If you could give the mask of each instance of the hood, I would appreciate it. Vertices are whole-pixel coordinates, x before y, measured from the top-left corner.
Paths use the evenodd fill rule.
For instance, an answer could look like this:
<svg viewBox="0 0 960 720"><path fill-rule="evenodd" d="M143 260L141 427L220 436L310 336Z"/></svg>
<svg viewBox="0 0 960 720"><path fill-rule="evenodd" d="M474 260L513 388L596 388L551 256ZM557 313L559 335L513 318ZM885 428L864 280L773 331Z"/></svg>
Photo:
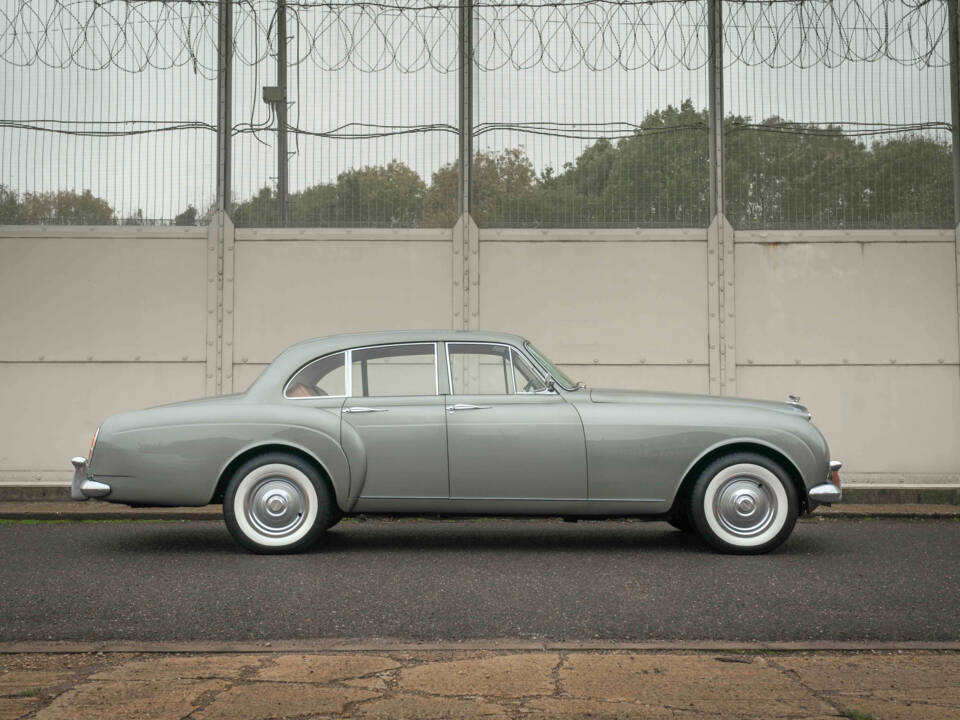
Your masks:
<svg viewBox="0 0 960 720"><path fill-rule="evenodd" d="M715 407L746 408L774 411L791 415L801 414L809 420L810 413L805 406L784 401L783 402L704 395L663 392L656 392L604 389L591 389L590 394L592 401L596 403L635 404L684 404Z"/></svg>

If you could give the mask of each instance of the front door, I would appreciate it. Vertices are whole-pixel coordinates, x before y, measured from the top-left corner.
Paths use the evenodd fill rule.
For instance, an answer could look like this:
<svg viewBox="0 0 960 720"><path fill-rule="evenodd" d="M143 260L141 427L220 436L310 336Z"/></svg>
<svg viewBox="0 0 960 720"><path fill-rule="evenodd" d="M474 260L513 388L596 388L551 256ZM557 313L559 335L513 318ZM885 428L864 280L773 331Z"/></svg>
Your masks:
<svg viewBox="0 0 960 720"><path fill-rule="evenodd" d="M412 510L403 501L448 498L447 454L444 397L437 394L437 351L434 342L371 347L350 351L347 372L351 392L342 409L344 443L348 442L347 433L354 431L364 449L358 456L365 458L365 469L351 468L351 481L362 483L357 509L405 511Z"/></svg>
<svg viewBox="0 0 960 720"><path fill-rule="evenodd" d="M544 380L525 356L509 346L491 343L446 343L452 395L447 396L446 411L451 498L484 501L528 501L527 510L549 511L550 503L563 500L580 501L587 499L587 479L584 434L578 412L557 393L548 389ZM497 505L479 503L477 512Z"/></svg>

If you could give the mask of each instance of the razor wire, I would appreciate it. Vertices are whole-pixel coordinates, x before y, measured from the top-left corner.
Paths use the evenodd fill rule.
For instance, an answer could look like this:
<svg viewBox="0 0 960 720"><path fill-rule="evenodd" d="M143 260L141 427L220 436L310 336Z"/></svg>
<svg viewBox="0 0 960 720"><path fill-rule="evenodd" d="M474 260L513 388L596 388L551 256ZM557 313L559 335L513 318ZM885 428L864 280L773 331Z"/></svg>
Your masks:
<svg viewBox="0 0 960 720"><path fill-rule="evenodd" d="M595 72L611 68L698 69L707 62L706 3L695 0L568 0L553 2L544 0L520 3L474 3L474 62L479 70L543 68L556 73L582 66ZM217 69L217 3L209 0L22 0L0 11L0 61L21 66L41 64L54 68L117 69L127 72L184 67L213 78ZM935 0L747 0L724 3L724 63L774 67L833 67L846 62L872 62L883 59L906 65L941 66L948 65L946 3ZM441 73L457 70L457 4L377 3L359 2L288 2L288 29L298 42L288 50L290 67L310 63L327 72L350 67L369 73L395 68L408 73L428 68ZM237 0L234 4L234 60L253 66L271 60L276 54L275 3L265 0Z"/></svg>

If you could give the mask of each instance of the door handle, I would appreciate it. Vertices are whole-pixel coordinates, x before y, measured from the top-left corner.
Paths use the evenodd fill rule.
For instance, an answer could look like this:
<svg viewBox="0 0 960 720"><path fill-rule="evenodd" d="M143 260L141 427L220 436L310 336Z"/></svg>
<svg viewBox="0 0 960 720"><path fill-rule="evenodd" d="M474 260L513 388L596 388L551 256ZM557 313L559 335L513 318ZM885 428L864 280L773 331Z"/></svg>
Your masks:
<svg viewBox="0 0 960 720"><path fill-rule="evenodd" d="M492 406L483 406L470 404L466 404L458 403L459 404L449 405L445 408L450 412L466 410L470 410L491 409Z"/></svg>
<svg viewBox="0 0 960 720"><path fill-rule="evenodd" d="M360 413L383 412L388 410L385 408L378 408L359 406L352 407L344 408L342 410L343 413Z"/></svg>

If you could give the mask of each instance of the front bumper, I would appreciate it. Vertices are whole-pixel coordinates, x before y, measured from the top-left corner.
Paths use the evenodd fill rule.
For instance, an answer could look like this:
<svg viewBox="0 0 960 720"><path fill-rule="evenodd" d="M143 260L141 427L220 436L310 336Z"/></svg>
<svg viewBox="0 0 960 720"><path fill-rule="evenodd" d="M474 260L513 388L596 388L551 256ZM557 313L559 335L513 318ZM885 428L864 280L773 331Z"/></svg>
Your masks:
<svg viewBox="0 0 960 720"><path fill-rule="evenodd" d="M842 489L839 474L842 463L838 461L830 461L830 470L827 482L814 486L808 490L808 496L811 506L820 505L829 505L842 500Z"/></svg>
<svg viewBox="0 0 960 720"><path fill-rule="evenodd" d="M71 499L79 501L84 501L90 498L98 498L107 496L111 491L111 487L104 483L92 479L87 476L87 462L86 458L80 457L75 457L71 461L75 469L71 490Z"/></svg>

